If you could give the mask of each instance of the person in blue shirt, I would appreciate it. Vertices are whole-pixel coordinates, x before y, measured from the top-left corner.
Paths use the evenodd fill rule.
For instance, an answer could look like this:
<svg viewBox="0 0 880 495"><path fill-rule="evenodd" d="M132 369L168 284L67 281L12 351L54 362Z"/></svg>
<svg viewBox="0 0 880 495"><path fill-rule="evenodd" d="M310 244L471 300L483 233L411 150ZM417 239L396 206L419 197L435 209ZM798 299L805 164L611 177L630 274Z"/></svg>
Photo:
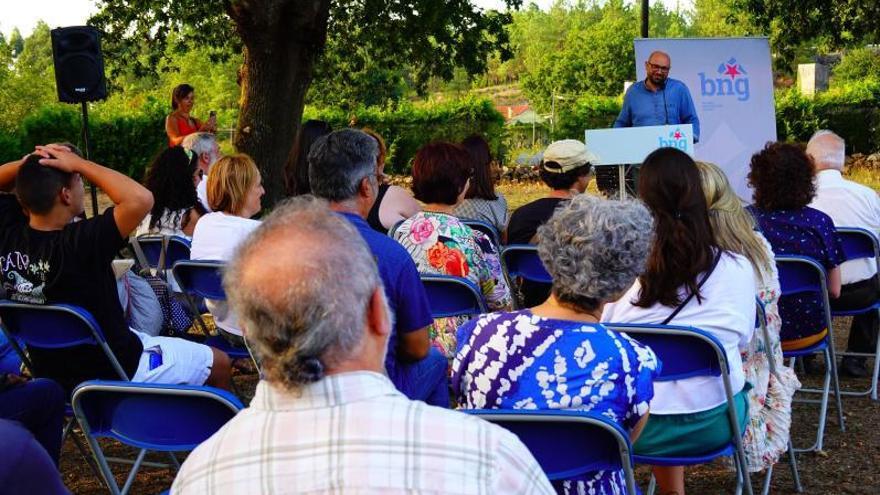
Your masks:
<svg viewBox="0 0 880 495"><path fill-rule="evenodd" d="M699 119L689 90L683 82L668 77L671 66L670 56L662 51L654 51L645 63L647 76L645 80L634 83L626 93L621 111L614 123L613 127L635 127L659 125L692 124L695 143L699 141L700 131Z"/></svg>
<svg viewBox="0 0 880 495"><path fill-rule="evenodd" d="M314 195L329 201L331 209L342 215L355 226L375 257L389 304L395 317L386 357L386 370L390 379L400 391L412 400L422 400L431 405L449 407L449 399L446 358L436 349L430 346L427 329L433 321L427 296L414 263L405 249L393 239L372 229L365 220L378 194L376 171L377 143L371 136L359 130L343 129L319 138L312 146L308 154L310 186Z"/></svg>
<svg viewBox="0 0 880 495"><path fill-rule="evenodd" d="M614 128L663 125L692 124L694 144L700 140L700 122L690 92L683 82L668 77L672 62L669 55L661 51L653 51L645 63L647 77L642 81L634 83L626 92L621 110L613 125ZM606 195L613 195L619 186L618 172L615 166L600 166L596 168L597 187ZM635 194L638 177L638 165L627 169L626 179L627 189Z"/></svg>

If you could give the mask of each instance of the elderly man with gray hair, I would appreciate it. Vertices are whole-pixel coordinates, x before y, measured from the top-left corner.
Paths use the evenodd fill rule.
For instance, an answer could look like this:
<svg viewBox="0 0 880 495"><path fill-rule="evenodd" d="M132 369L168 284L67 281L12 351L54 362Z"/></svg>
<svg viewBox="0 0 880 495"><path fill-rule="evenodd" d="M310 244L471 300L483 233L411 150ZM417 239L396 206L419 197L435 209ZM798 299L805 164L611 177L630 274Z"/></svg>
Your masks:
<svg viewBox="0 0 880 495"><path fill-rule="evenodd" d="M221 156L218 143L214 133L204 132L196 132L185 137L181 144L183 148L192 152L198 156L198 166L201 172L203 179L197 184L197 194L200 201L207 211L211 211L207 198L207 177L211 167Z"/></svg>
<svg viewBox="0 0 880 495"><path fill-rule="evenodd" d="M831 217L836 227L860 227L880 236L880 199L875 191L870 188L843 178L842 173L845 161L845 141L830 130L820 130L812 136L807 145L807 154L811 156L816 169L816 193L810 207L820 210ZM845 262L840 267L842 288L840 298L830 300L834 310L858 309L869 305L879 298L877 267L874 260L862 259ZM847 352L862 353L875 353L877 347L878 325L880 321L876 310L853 317L847 348ZM845 356L839 369L842 374L858 377L868 376L865 357Z"/></svg>
<svg viewBox="0 0 880 495"><path fill-rule="evenodd" d="M308 157L310 186L313 194L330 202L330 207L352 223L372 252L377 263L387 299L395 316L385 361L387 374L397 388L412 400L423 400L431 405L449 407L449 400L447 372L448 361L437 349L430 346L428 328L433 321L428 300L415 264L405 249L391 238L372 229L365 220L378 196L378 184L375 164L379 146L374 138L359 130L343 129L319 138L312 146Z"/></svg>
<svg viewBox="0 0 880 495"><path fill-rule="evenodd" d="M259 383L252 404L189 455L171 488L173 494L282 493L419 493L470 494L491 493L550 494L554 491L532 455L512 433L475 417L409 400L397 390L382 372L392 320L373 255L353 225L313 196L300 196L280 205L241 247L225 275L224 285L254 350L262 359L264 380Z"/></svg>
<svg viewBox="0 0 880 495"><path fill-rule="evenodd" d="M619 298L633 283L644 267L651 246L653 227L652 216L641 203L606 200L589 195L578 195L557 209L549 221L538 229L538 254L553 279L551 294L547 301L530 309L484 315L463 325L458 332L458 349L453 366L453 388L464 408L527 409L561 409L596 412L619 423L635 442L648 417L649 404L654 394L653 381L660 366L652 350L622 334L611 331L599 323L604 305ZM560 493L626 493L625 476L621 470L601 470L580 475L557 485Z"/></svg>

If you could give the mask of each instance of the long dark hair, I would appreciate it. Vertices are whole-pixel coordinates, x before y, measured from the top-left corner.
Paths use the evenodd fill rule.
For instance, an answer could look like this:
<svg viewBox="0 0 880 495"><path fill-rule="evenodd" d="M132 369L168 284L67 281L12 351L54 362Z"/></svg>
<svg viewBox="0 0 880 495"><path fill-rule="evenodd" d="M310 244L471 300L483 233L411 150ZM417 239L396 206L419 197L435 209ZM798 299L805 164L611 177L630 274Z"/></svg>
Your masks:
<svg viewBox="0 0 880 495"><path fill-rule="evenodd" d="M172 110L176 110L178 107L178 102L194 91L194 87L188 84L184 83L180 84L173 89L172 94L171 102Z"/></svg>
<svg viewBox="0 0 880 495"><path fill-rule="evenodd" d="M649 308L658 302L665 306L675 307L682 302L678 290L683 286L687 294L695 294L697 301L702 301L698 288L698 276L711 268L717 246L712 231L698 168L691 157L682 151L672 148L662 148L650 153L640 168L639 194L655 218L655 238L644 272L639 278L641 290L635 305Z"/></svg>
<svg viewBox="0 0 880 495"><path fill-rule="evenodd" d="M491 169L492 158L488 142L482 137L478 135L472 135L461 141L461 146L467 150L472 159L474 173L471 179L469 188L464 198L479 198L489 200L496 200L497 196L494 190L494 182Z"/></svg>
<svg viewBox="0 0 880 495"><path fill-rule="evenodd" d="M179 216L181 227L185 227L190 209L194 209L202 216L206 211L197 196L196 188L193 184L193 176L198 165L198 157L194 152L189 154L179 145L162 150L155 158L147 169L144 180L144 185L152 192L154 199L154 204L151 212L150 229L156 228L165 211L175 212L175 216Z"/></svg>
<svg viewBox="0 0 880 495"><path fill-rule="evenodd" d="M319 138L333 131L328 122L317 120L308 120L302 126L294 142L288 161L285 173L286 188L288 196L293 196L312 193L309 183L309 174L308 153L313 143Z"/></svg>

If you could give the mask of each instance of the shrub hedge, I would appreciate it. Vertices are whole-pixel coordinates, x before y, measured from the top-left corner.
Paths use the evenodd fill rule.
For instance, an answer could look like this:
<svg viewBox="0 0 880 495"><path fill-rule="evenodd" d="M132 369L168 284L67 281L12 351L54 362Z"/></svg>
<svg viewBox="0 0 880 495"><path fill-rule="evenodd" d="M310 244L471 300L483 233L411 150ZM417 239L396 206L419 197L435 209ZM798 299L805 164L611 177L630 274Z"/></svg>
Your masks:
<svg viewBox="0 0 880 495"><path fill-rule="evenodd" d="M409 174L411 159L421 145L434 140L459 141L471 133L479 133L487 138L496 156L504 157L508 131L503 118L488 99L468 97L460 100L425 104L402 103L393 108L366 108L349 113L339 109L306 107L303 118L326 120L335 128L352 126L373 128L386 138L389 150L387 172ZM831 128L847 140L848 151L865 153L880 150L880 80L868 79L838 87L814 97L803 96L794 89L778 90L775 95L778 136L780 140L805 141L819 128ZM149 98L136 109L97 105L90 115L91 155L95 161L107 165L140 180L148 163L166 143L164 131L165 103ZM55 103L41 107L23 120L16 134L0 133L0 163L17 158L32 150L34 145L56 141L69 141L81 146L79 107ZM585 96L557 105L557 123L551 139L582 138L584 129L610 127L619 111L622 101L620 97Z"/></svg>

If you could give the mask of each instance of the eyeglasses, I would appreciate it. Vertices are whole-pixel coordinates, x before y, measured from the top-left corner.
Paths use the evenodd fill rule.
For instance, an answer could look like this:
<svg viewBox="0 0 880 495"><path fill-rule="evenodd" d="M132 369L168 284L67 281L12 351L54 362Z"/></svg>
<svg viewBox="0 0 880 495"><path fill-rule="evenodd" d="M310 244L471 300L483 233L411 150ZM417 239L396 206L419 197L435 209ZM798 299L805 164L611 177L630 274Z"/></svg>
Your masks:
<svg viewBox="0 0 880 495"><path fill-rule="evenodd" d="M657 65L650 62L647 62L647 64L652 71L669 72L671 66L667 66Z"/></svg>

